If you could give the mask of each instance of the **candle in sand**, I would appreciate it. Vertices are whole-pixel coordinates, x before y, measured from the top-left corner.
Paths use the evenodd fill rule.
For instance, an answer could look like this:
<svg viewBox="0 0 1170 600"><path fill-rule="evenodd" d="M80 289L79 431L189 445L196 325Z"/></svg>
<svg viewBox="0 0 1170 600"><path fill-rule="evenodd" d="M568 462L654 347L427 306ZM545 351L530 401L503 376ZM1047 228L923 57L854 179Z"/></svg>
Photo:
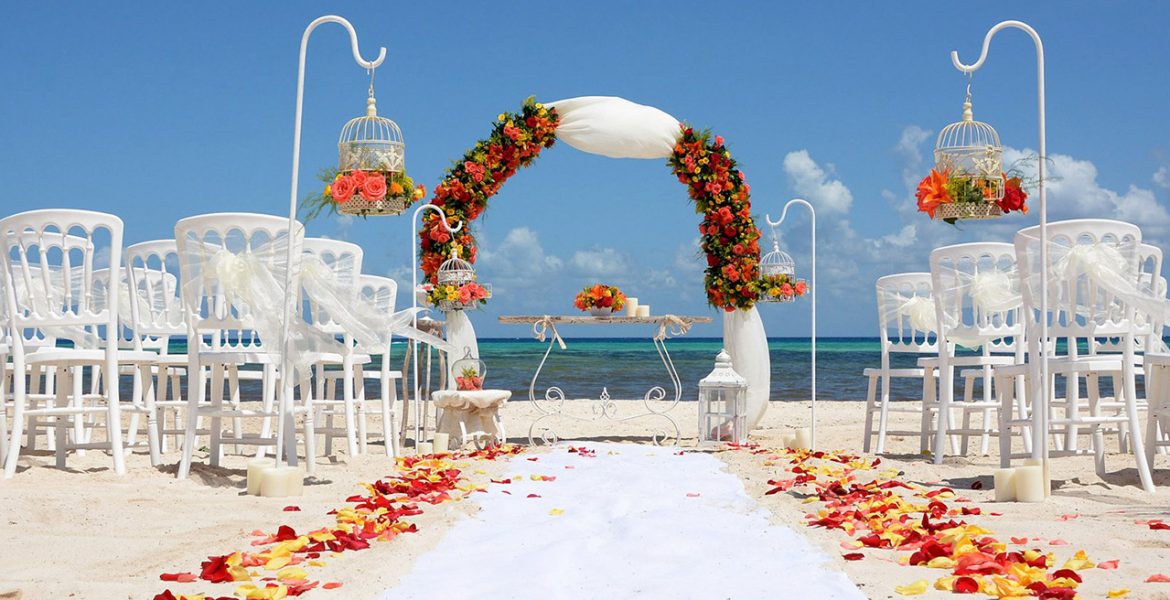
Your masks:
<svg viewBox="0 0 1170 600"><path fill-rule="evenodd" d="M995 502L1012 502L1016 500L1016 489L1015 474L1016 470L1012 468L996 469L993 474L994 480Z"/></svg>
<svg viewBox="0 0 1170 600"><path fill-rule="evenodd" d="M260 495L266 497L278 497L299 496L303 494L304 472L298 467L288 466L270 467L264 470L261 476Z"/></svg>
<svg viewBox="0 0 1170 600"><path fill-rule="evenodd" d="M1042 466L1028 465L1015 469L1015 482L1016 500L1022 502L1042 502L1046 497Z"/></svg>
<svg viewBox="0 0 1170 600"><path fill-rule="evenodd" d="M434 433L433 441L434 451L441 453L449 452L450 438L449 433L441 432Z"/></svg>
<svg viewBox="0 0 1170 600"><path fill-rule="evenodd" d="M275 461L270 458L254 458L247 463L247 493L250 495L259 495L262 476L264 471L275 466Z"/></svg>

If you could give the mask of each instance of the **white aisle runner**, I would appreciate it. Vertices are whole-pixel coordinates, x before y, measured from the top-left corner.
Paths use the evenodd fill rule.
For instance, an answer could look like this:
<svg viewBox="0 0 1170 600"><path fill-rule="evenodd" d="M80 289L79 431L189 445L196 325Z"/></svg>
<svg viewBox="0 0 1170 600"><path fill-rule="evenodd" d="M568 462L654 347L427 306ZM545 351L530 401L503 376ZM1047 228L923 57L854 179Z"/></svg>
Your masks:
<svg viewBox="0 0 1170 600"><path fill-rule="evenodd" d="M512 457L507 473L515 483L490 486L489 492L472 495L482 512L455 524L437 548L419 558L413 571L383 596L384 600L467 598L614 599L632 598L692 599L827 599L864 597L845 575L823 564L828 558L792 529L770 524L767 513L746 495L738 478L726 472L719 459L700 453L677 454L678 449L624 444L585 444L596 456L582 456L559 446L550 453ZM533 481L532 476L554 476L556 481Z"/></svg>

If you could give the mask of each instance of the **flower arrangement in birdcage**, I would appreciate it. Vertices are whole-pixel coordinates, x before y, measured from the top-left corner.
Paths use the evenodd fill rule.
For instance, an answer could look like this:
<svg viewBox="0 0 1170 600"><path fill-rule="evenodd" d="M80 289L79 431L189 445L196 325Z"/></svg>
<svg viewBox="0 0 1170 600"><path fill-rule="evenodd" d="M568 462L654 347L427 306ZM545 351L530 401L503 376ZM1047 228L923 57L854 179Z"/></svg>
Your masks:
<svg viewBox="0 0 1170 600"><path fill-rule="evenodd" d="M411 204L425 197L426 191L422 185L416 185L405 172L405 146L400 128L394 121L378 115L371 80L366 115L349 120L342 129L338 145L338 164L336 168L323 170L318 177L326 184L322 192L306 198L301 203L309 220L324 211L358 216L397 215L403 213Z"/></svg>
<svg viewBox="0 0 1170 600"><path fill-rule="evenodd" d="M321 171L318 176L326 185L321 193L307 198L301 204L306 210L306 218L310 219L327 210L330 214L337 213L365 216L380 214L400 214L427 194L423 184L416 185L410 177L404 173L373 170L340 171L334 168Z"/></svg>
<svg viewBox="0 0 1170 600"><path fill-rule="evenodd" d="M795 274L795 262L789 254L781 250L779 244L779 238L773 229L772 240L772 250L762 257L760 263L759 277L756 284L761 302L792 302L797 297L805 295L808 290L808 285L805 280L797 278Z"/></svg>
<svg viewBox="0 0 1170 600"><path fill-rule="evenodd" d="M604 316L622 310L626 302L626 296L618 287L604 284L599 283L586 287L575 296L574 305L577 309L588 312L594 316Z"/></svg>
<svg viewBox="0 0 1170 600"><path fill-rule="evenodd" d="M429 283L423 284L422 288L426 295L426 302L443 310L461 310L474 309L485 304L492 294L490 286L472 281L460 284L449 283L445 284L433 284Z"/></svg>
<svg viewBox="0 0 1170 600"><path fill-rule="evenodd" d="M934 152L935 166L919 184L916 191L919 211L952 224L959 220L997 218L1012 211L1027 212L1027 195L1022 188L1022 182L1018 174L1005 172L1002 165L1002 148L998 134L989 124L974 120L969 91L961 120L946 127L940 132Z"/></svg>

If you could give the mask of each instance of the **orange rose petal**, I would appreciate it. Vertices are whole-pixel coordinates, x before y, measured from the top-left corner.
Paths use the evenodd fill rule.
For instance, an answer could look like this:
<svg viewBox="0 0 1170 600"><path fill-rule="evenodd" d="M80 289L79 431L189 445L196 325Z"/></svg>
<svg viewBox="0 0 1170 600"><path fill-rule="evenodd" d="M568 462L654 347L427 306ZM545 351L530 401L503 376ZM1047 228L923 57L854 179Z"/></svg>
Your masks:
<svg viewBox="0 0 1170 600"><path fill-rule="evenodd" d="M1097 568L1107 570L1113 570L1117 569L1119 565L1119 559L1113 559L1115 560L1102 561L1097 564Z"/></svg>
<svg viewBox="0 0 1170 600"><path fill-rule="evenodd" d="M1165 575L1158 573L1160 574L1155 574L1148 577L1144 582L1151 583L1170 583L1170 576Z"/></svg>

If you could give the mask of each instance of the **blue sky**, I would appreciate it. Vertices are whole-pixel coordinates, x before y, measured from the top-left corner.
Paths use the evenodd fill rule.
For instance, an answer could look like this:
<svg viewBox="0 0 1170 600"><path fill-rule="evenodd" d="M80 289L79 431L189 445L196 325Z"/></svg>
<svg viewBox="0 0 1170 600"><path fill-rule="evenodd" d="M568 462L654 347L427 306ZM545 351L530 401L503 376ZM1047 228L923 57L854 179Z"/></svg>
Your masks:
<svg viewBox="0 0 1170 600"><path fill-rule="evenodd" d="M742 3L680 2L497 3L276 2L242 4L24 4L8 6L0 23L0 116L3 213L58 205L115 212L125 220L127 243L170 236L175 220L192 214L234 210L287 214L298 42L305 24L323 13L343 14L354 23L367 56L386 46L390 57L377 76L378 107L405 131L408 172L431 189L448 163L485 134L498 111L515 109L529 94L546 101L582 95L615 95L655 107L724 136L752 186L754 211L777 216L784 201L799 194L820 210L820 329L824 335L876 335L873 281L882 274L927 268L927 254L936 245L979 239L1008 239L1016 229L1036 223L1035 213L955 229L914 213L911 186L928 171L935 133L960 115L966 78L950 65L950 49L974 62L987 29L1000 19L1021 18L1039 29L1047 48L1048 147L1052 160L1051 217L1123 217L1140 223L1147 237L1164 246L1170 239L1170 118L1170 40L1163 31L1170 9L1164 3L1016 2L960 3ZM566 313L575 290L598 279L619 284L659 312L718 315L703 300L696 214L663 161L606 159L559 144L505 186L478 225L484 251L480 277L496 284L497 299L473 318L481 335L525 336L525 329L495 323L499 313ZM301 167L302 195L311 191L317 169L334 164L339 127L363 110L368 77L352 60L344 30L332 25L319 29L310 42ZM986 65L974 78L975 116L996 126L1011 157L1036 149L1035 60L1030 40L1020 31L998 34ZM347 238L366 248L366 271L409 280L409 219L321 219L310 224L310 234ZM807 303L762 308L769 336L801 336L808 331ZM799 215L783 231L784 244L807 275L807 221ZM627 334L633 331L578 329L568 334ZM717 336L714 325L697 333Z"/></svg>

